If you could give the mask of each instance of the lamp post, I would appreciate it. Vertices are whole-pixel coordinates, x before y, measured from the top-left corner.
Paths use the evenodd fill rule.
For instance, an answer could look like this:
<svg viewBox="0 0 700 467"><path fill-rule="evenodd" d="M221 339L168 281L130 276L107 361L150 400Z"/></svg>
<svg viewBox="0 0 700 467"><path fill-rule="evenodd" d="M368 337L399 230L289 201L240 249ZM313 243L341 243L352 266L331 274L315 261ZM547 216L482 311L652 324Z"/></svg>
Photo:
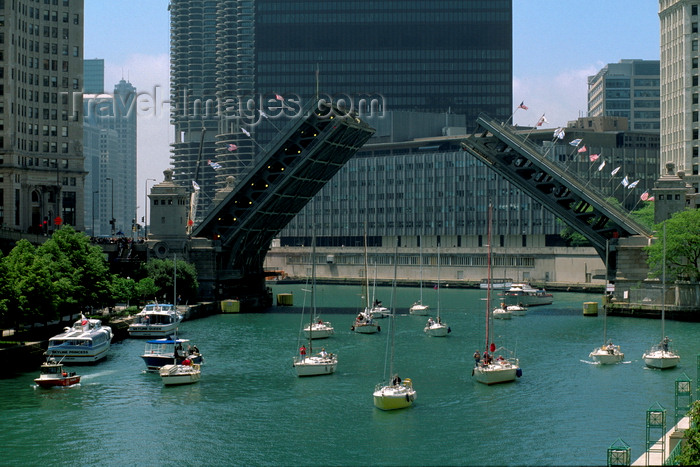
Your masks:
<svg viewBox="0 0 700 467"><path fill-rule="evenodd" d="M115 235L115 229L114 208L114 198L113 183L113 179L109 177L105 178L111 182L111 217L110 221L111 227L111 236L114 237Z"/></svg>
<svg viewBox="0 0 700 467"><path fill-rule="evenodd" d="M145 181L145 190L144 195L145 199L144 210L145 208L144 221L144 237L146 241L147 239L149 218L148 217L148 208L149 204L148 195L148 181L157 181L153 178L147 178Z"/></svg>
<svg viewBox="0 0 700 467"><path fill-rule="evenodd" d="M97 191L93 191L92 202L92 236L95 237L95 194L99 194L99 190L95 190Z"/></svg>

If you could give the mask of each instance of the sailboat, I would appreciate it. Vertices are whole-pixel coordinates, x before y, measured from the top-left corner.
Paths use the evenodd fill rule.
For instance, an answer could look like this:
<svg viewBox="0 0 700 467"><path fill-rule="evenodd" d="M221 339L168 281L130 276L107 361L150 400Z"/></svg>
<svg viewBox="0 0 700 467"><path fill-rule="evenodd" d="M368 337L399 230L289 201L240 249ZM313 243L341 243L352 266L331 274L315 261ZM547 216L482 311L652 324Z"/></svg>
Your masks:
<svg viewBox="0 0 700 467"><path fill-rule="evenodd" d="M673 350L669 348L670 340L665 334L665 313L666 291L666 226L664 222L663 231L663 251L662 296L661 321L661 335L662 339L659 344L652 346L652 348L643 354L642 358L647 366L652 368L663 369L673 368L679 364L680 360L680 356Z"/></svg>
<svg viewBox="0 0 700 467"><path fill-rule="evenodd" d="M304 346L300 347L300 355L294 358L293 364L298 376L310 376L330 374L335 372L337 364L337 355L326 353L325 348L317 355L313 355L312 341L314 337L315 332L305 332L308 342L308 347ZM316 257L315 252L316 243L314 234L312 242L312 269L310 319L309 325L305 330L312 329L314 324L319 324L314 322L316 315L315 295L316 281L315 261ZM302 309L302 321L303 319L303 307Z"/></svg>
<svg viewBox="0 0 700 467"><path fill-rule="evenodd" d="M376 290L377 272L377 264L375 261L375 271L373 288L372 295L372 306L370 312L370 316L375 319L379 319L387 317L389 314L389 309L383 306L381 301L377 300L375 294Z"/></svg>
<svg viewBox="0 0 700 467"><path fill-rule="evenodd" d="M364 309L359 312L354 321L351 330L358 333L370 334L380 331L380 327L372 316L372 307L370 302L369 293L368 263L367 240L366 230L365 228L364 241L364 252L365 262L364 266L365 280L363 294L363 296L366 302Z"/></svg>
<svg viewBox="0 0 700 467"><path fill-rule="evenodd" d="M500 355L497 359L492 356L498 350L491 337L492 329L491 327L493 318L490 301L491 289L491 247L492 206L489 202L488 217L488 253L487 257L488 269L488 283L486 301L485 338L485 348L482 355L477 351L474 356L475 360L475 366L472 371L472 375L478 382L489 385L514 381L517 377L523 375L517 358L505 358Z"/></svg>
<svg viewBox="0 0 700 467"><path fill-rule="evenodd" d="M451 330L446 324L442 322L440 314L440 249L438 244L437 256L438 266L437 289L437 313L436 320L429 318L428 322L423 330L428 336L437 337L445 337Z"/></svg>
<svg viewBox="0 0 700 467"><path fill-rule="evenodd" d="M423 267L422 244L422 237L419 237L419 243L420 241L419 250L420 272L420 296L419 300L414 303L409 309L409 313L415 315L428 315L429 306L423 303Z"/></svg>
<svg viewBox="0 0 700 467"><path fill-rule="evenodd" d="M394 279L392 289L392 293L390 319L390 330L387 345L387 356L389 360L389 374L386 373L386 361L385 363L384 376L387 380L377 385L373 393L373 399L375 407L384 410L392 410L404 408L411 406L416 398L416 392L412 384L412 380L408 378L402 380L394 371L395 320L396 286L398 246L397 242L394 258Z"/></svg>
<svg viewBox="0 0 700 467"><path fill-rule="evenodd" d="M315 290L315 237L314 237L312 249L312 273L313 278L312 281L312 303L310 316L311 318L309 325L304 328L303 331L306 337L310 339L318 339L327 338L334 334L334 328L330 322L320 319L315 306L314 296Z"/></svg>
<svg viewBox="0 0 700 467"><path fill-rule="evenodd" d="M621 362L624 357L624 353L621 352L620 347L607 340L607 306L604 310L603 323L604 321L603 334L603 345L593 350L588 356L600 364L612 364ZM608 257L608 243L606 240L606 259L605 263L606 267L606 291L607 289Z"/></svg>

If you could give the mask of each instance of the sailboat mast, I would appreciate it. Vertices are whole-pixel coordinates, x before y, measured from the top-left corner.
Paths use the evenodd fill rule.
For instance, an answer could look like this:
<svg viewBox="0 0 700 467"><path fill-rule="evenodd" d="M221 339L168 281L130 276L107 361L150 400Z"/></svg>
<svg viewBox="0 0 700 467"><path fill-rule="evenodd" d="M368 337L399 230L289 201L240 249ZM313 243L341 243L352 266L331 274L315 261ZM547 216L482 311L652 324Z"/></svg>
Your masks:
<svg viewBox="0 0 700 467"><path fill-rule="evenodd" d="M486 311L486 324L485 349L488 350L489 346L489 334L490 330L489 326L490 322L490 309L491 283L492 278L491 275L491 240L492 208L491 202L490 204L489 202L488 211L487 245L488 246L487 255L487 288Z"/></svg>
<svg viewBox="0 0 700 467"><path fill-rule="evenodd" d="M608 274L609 268L608 270L609 250L609 240L606 239L606 245L605 268L605 273L606 279L605 283L606 287L606 294L608 287L608 281L609 279ZM607 307L603 307L604 309L604 334L603 345L605 345L607 341Z"/></svg>
<svg viewBox="0 0 700 467"><path fill-rule="evenodd" d="M316 313L315 291L316 285L316 246L315 225L313 226L312 241L312 246L311 261L312 265L311 302L310 323L309 327L308 340L308 353L310 357L312 354L312 342L313 324L315 319Z"/></svg>
<svg viewBox="0 0 700 467"><path fill-rule="evenodd" d="M365 222L364 237L364 263L365 285L366 309L369 313L370 307L369 289L368 266L368 260L367 237L367 231L366 224Z"/></svg>
<svg viewBox="0 0 700 467"><path fill-rule="evenodd" d="M665 335L665 311L666 289L666 224L664 221L663 228L663 244L662 267L662 300L661 319L662 323L661 328L661 342L663 342Z"/></svg>
<svg viewBox="0 0 700 467"><path fill-rule="evenodd" d="M420 303L423 304L423 267L422 246L422 236L419 236L419 250L420 272Z"/></svg>
<svg viewBox="0 0 700 467"><path fill-rule="evenodd" d="M394 348L395 326L396 295L396 288L397 266L398 244L398 240L397 240L394 257L394 275L392 287L391 304L391 324L390 337L391 341L390 358L390 368L389 375L390 381L393 377L394 373Z"/></svg>
<svg viewBox="0 0 700 467"><path fill-rule="evenodd" d="M440 265L441 267L440 260L440 245L438 242L437 249L437 265L438 269L437 278L437 312L438 324L440 321Z"/></svg>

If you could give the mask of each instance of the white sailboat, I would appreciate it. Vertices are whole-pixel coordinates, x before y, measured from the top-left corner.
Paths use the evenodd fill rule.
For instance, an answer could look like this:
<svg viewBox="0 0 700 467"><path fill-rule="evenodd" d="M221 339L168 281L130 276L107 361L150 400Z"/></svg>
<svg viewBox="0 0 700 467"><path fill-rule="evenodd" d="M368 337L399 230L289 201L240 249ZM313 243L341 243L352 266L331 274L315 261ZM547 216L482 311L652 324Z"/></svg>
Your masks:
<svg viewBox="0 0 700 467"><path fill-rule="evenodd" d="M375 407L384 410L392 410L404 408L411 406L416 398L416 392L413 387L411 379L406 378L402 381L398 374L394 373L395 318L397 260L398 242L394 257L394 278L392 290L389 337L387 343L387 355L389 362L389 371L387 375L386 360L385 363L384 376L386 381L378 384L373 393L373 399Z"/></svg>
<svg viewBox="0 0 700 467"><path fill-rule="evenodd" d="M482 356L477 349L475 356L475 366L472 371L472 376L479 382L488 385L510 382L521 376L522 372L517 358L504 358L501 354L495 359L493 355L498 350L491 337L492 331L491 327L492 323L493 315L490 302L491 288L491 239L492 207L489 203L488 216L488 253L487 257L488 269L488 283L486 301L485 338L485 348Z"/></svg>
<svg viewBox="0 0 700 467"><path fill-rule="evenodd" d="M669 347L670 343L670 339L665 334L665 312L666 290L666 226L664 222L663 231L663 251L662 296L661 323L661 335L662 339L659 344L652 346L652 348L643 354L642 358L647 366L652 368L663 369L673 368L679 364L680 360L680 356L673 350Z"/></svg>
<svg viewBox="0 0 700 467"><path fill-rule="evenodd" d="M620 351L620 346L614 344L610 341L607 340L607 308L605 307L603 319L604 323L603 332L603 345L593 350L588 356L600 364L613 364L621 362L624 358L624 353ZM605 263L606 267L606 290L607 292L608 256L608 243L606 240L606 259Z"/></svg>
<svg viewBox="0 0 700 467"><path fill-rule="evenodd" d="M312 248L313 253L312 266L312 297L311 312L310 314L311 318L310 322L303 330L305 336L310 339L318 339L327 338L334 334L334 328L331 323L331 322L320 319L315 306L315 236L314 238L314 244Z"/></svg>
<svg viewBox="0 0 700 467"><path fill-rule="evenodd" d="M379 332L380 328L376 321L372 316L372 307L370 302L369 293L368 263L367 240L366 229L365 231L364 238L364 250L365 262L364 266L365 280L363 293L363 297L365 301L364 309L359 312L354 321L351 330L357 333L369 334Z"/></svg>
<svg viewBox="0 0 700 467"><path fill-rule="evenodd" d="M330 374L336 371L337 364L337 355L326 353L325 348L318 354L313 355L313 349L312 342L316 335L316 331L308 332L309 329L313 329L314 321L316 316L315 295L316 278L315 263L315 234L312 241L312 269L310 317L310 324L304 329L304 333L308 340L308 348L304 344L300 349L300 355L294 358L293 364L298 376L310 376ZM302 308L302 321L303 319L303 306Z"/></svg>
<svg viewBox="0 0 700 467"><path fill-rule="evenodd" d="M381 301L377 299L375 294L376 290L377 272L377 264L375 261L375 271L373 288L372 295L372 304L370 312L370 316L375 319L379 319L387 317L390 314L389 309L383 306Z"/></svg>
<svg viewBox="0 0 700 467"><path fill-rule="evenodd" d="M423 331L429 336L436 337L445 337L451 330L448 325L443 322L440 315L440 249L438 244L437 256L438 264L437 287L437 315L434 321L431 316Z"/></svg>
<svg viewBox="0 0 700 467"><path fill-rule="evenodd" d="M419 250L420 272L420 283L419 287L420 291L420 296L419 300L414 303L409 309L409 313L413 315L428 315L429 306L423 303L423 267L422 244L422 237L419 237L419 243L420 241Z"/></svg>

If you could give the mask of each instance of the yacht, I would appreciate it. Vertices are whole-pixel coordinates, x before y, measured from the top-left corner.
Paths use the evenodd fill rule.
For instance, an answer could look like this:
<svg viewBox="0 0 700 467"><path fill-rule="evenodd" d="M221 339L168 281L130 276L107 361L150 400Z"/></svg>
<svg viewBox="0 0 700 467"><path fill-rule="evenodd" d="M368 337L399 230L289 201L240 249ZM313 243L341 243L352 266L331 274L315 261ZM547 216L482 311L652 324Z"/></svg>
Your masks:
<svg viewBox="0 0 700 467"><path fill-rule="evenodd" d="M174 334L177 330L183 316L178 312L175 306L171 304L164 304L152 303L145 306L142 311L135 315L132 323L128 328L128 332L131 337L141 337L145 338L158 337L164 337Z"/></svg>
<svg viewBox="0 0 700 467"><path fill-rule="evenodd" d="M513 283L510 288L507 289L504 294L505 299L508 304L515 304L528 307L542 305L548 305L553 303L553 295L542 288L535 288L527 283Z"/></svg>
<svg viewBox="0 0 700 467"><path fill-rule="evenodd" d="M94 363L106 357L109 351L113 334L111 328L107 326L103 326L101 320L82 317L70 327L66 327L63 332L50 338L48 347L44 355L65 363Z"/></svg>

